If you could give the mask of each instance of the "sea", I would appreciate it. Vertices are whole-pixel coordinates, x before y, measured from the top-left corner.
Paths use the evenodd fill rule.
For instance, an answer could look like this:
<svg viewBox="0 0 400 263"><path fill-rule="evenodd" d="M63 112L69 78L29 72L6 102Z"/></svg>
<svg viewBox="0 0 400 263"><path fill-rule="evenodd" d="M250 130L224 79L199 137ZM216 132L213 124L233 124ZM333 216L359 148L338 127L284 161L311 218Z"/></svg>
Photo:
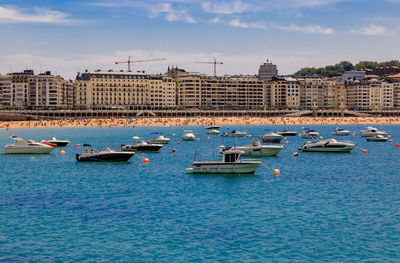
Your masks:
<svg viewBox="0 0 400 263"><path fill-rule="evenodd" d="M48 155L8 155L0 152L0 262L400 262L400 146L400 125L376 125L391 135L392 142L368 142L358 133L365 125L348 125L342 127L356 133L335 139L354 141L358 146L350 153L300 153L296 158L293 154L306 140L299 137L288 137L282 141L287 148L277 156L261 158L269 168L280 170L280 175L276 177L270 169L260 166L253 175L194 175L186 172L196 155L196 160L208 160L222 157L217 153L219 146L245 145L252 141L248 138L225 138L218 136L207 136L204 127L155 127L57 128L0 130L0 147L13 142L8 136L13 135L28 139L40 140L55 137L72 141L66 148L58 148ZM99 149L109 148L119 149L121 144L133 144L135 136L149 139L160 133L172 139L159 153L139 153L126 163L83 163L75 161L75 154L83 150L76 145L90 144ZM245 130L254 137L265 133L287 129L301 132L302 126L223 126L220 131ZM308 127L317 130L324 139L332 138L331 133L337 127L317 125ZM199 139L192 142L180 141L184 130L193 130ZM142 161L148 157L148 164Z"/></svg>

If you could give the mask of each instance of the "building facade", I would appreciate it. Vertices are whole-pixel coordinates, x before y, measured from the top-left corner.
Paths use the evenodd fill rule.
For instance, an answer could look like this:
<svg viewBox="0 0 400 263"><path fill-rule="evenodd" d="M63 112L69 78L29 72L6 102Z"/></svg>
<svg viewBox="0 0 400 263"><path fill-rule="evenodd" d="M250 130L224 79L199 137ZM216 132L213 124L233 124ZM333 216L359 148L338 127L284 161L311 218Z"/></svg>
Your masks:
<svg viewBox="0 0 400 263"><path fill-rule="evenodd" d="M175 106L176 89L174 79L162 76L153 76L140 72L129 72L97 71L93 72L78 73L74 84L75 94L75 106L92 108L111 107L122 107L126 108L135 107L166 108Z"/></svg>
<svg viewBox="0 0 400 263"><path fill-rule="evenodd" d="M267 60L267 63L263 63L259 68L259 72L258 76L260 80L267 81L271 81L273 78L278 76L278 71L277 66L271 63Z"/></svg>

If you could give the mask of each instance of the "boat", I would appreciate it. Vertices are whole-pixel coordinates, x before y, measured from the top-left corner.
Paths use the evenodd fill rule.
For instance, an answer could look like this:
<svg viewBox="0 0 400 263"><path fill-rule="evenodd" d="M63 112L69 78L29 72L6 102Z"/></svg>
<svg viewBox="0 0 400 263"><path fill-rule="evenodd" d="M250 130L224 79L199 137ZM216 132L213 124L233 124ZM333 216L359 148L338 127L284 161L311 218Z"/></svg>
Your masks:
<svg viewBox="0 0 400 263"><path fill-rule="evenodd" d="M302 134L300 134L301 138L312 139L314 139L318 137L319 136L319 132L317 132L314 130L307 128L304 129Z"/></svg>
<svg viewBox="0 0 400 263"><path fill-rule="evenodd" d="M346 136L350 134L351 132L351 131L343 129L337 127L336 130L331 133L332 135L341 136Z"/></svg>
<svg viewBox="0 0 400 263"><path fill-rule="evenodd" d="M67 140L60 140L55 137L51 138L53 139L46 141L53 144L54 144L58 147L64 147L71 142Z"/></svg>
<svg viewBox="0 0 400 263"><path fill-rule="evenodd" d="M249 144L245 146L235 146L230 149L237 150L239 150L245 152L241 155L244 156L275 156L285 147L282 145L262 145L259 140L254 140Z"/></svg>
<svg viewBox="0 0 400 263"><path fill-rule="evenodd" d="M170 141L170 139L165 136L161 135L150 139L148 142L152 144L161 144L165 145L169 143Z"/></svg>
<svg viewBox="0 0 400 263"><path fill-rule="evenodd" d="M387 132L383 131L379 131L378 129L371 126L367 126L365 130L361 130L360 132L362 137L371 137L376 135L380 135L387 136Z"/></svg>
<svg viewBox="0 0 400 263"><path fill-rule="evenodd" d="M262 135L259 137L261 138L263 143L279 143L282 139L282 135L281 135L277 133L270 133Z"/></svg>
<svg viewBox="0 0 400 263"><path fill-rule="evenodd" d="M220 133L220 131L215 129L212 129L206 132L208 133L205 134L210 135L219 135Z"/></svg>
<svg viewBox="0 0 400 263"><path fill-rule="evenodd" d="M282 136L297 136L298 133L294 131L291 131L285 130L277 133L280 134Z"/></svg>
<svg viewBox="0 0 400 263"><path fill-rule="evenodd" d="M48 154L55 149L55 145L53 146L49 143L38 142L34 140L27 140L20 138L16 136L11 136L10 138L14 140L16 142L13 144L9 144L5 146L3 151L7 154Z"/></svg>
<svg viewBox="0 0 400 263"><path fill-rule="evenodd" d="M155 144L141 140L141 141L138 142L131 145L121 145L121 150L125 152L126 151L142 152L145 151L156 152L160 150L164 145L165 144Z"/></svg>
<svg viewBox="0 0 400 263"><path fill-rule="evenodd" d="M216 129L215 130L221 129L220 128L220 126L211 125L206 127L204 128L210 130Z"/></svg>
<svg viewBox="0 0 400 263"><path fill-rule="evenodd" d="M223 137L243 137L248 134L246 133L248 132L242 132L234 130L231 132L225 132L220 135Z"/></svg>
<svg viewBox="0 0 400 263"><path fill-rule="evenodd" d="M136 153L132 151L130 152L119 152L111 149L107 147L107 148L101 151L96 150L96 149L89 144L85 144L82 146L86 149L80 154L76 154L76 160L79 162L126 162Z"/></svg>
<svg viewBox="0 0 400 263"><path fill-rule="evenodd" d="M385 142L388 140L388 137L386 137L382 135L374 135L376 136L371 136L366 138L367 141Z"/></svg>
<svg viewBox="0 0 400 263"><path fill-rule="evenodd" d="M195 140L195 136L192 130L186 130L183 132L185 132L182 137L182 140L185 141L193 141Z"/></svg>
<svg viewBox="0 0 400 263"><path fill-rule="evenodd" d="M254 160L248 159L244 160L240 160L240 156L244 153L243 151L230 148L219 151L222 155L222 161L193 161L193 168L187 168L186 171L196 174L253 174L262 162L259 160Z"/></svg>
<svg viewBox="0 0 400 263"><path fill-rule="evenodd" d="M301 146L297 149L304 152L350 152L354 149L356 145L354 143L345 141L338 141L334 139L329 139L325 140L322 140L317 142L313 142L309 141L302 146Z"/></svg>

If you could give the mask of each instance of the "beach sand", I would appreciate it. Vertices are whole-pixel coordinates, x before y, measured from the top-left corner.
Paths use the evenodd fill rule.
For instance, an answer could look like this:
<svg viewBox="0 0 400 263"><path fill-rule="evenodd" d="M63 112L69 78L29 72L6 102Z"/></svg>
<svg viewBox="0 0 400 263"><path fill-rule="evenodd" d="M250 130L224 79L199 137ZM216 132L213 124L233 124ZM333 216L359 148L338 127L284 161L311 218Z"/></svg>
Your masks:
<svg viewBox="0 0 400 263"><path fill-rule="evenodd" d="M341 125L362 124L366 125L371 124L400 124L399 118L395 117L190 117L172 118L143 117L134 119L122 118L115 118L99 119L95 118L89 119L73 119L26 121L0 121L0 129L29 128L42 128L65 127L133 127L162 126L197 126L220 125Z"/></svg>

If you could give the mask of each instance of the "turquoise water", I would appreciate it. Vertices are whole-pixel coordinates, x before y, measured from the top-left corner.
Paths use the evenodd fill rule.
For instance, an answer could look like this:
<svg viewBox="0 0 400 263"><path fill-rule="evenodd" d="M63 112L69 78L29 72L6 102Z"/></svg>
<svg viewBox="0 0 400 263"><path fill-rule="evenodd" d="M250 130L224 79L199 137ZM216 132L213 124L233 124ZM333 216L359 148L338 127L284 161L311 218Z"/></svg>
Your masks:
<svg viewBox="0 0 400 263"><path fill-rule="evenodd" d="M293 262L395 262L400 260L400 147L396 148L394 143L400 143L400 126L377 126L392 134L393 143L367 142L358 135L339 138L355 141L359 146L351 154L319 153L302 153L296 158L284 150L278 156L261 158L271 167L280 169L281 176L273 176L271 171L260 166L255 175L235 176L185 174L185 168L189 167L196 149L198 160L208 158L211 145L248 143L248 139L218 139L217 143L206 139L205 131L200 127L156 128L77 128L0 130L0 147L11 142L9 134L35 139L66 138L72 141L64 156L55 151L48 155L0 155L0 261L11 262L41 261L54 262L153 262ZM137 135L150 138L153 131L161 131L173 140L158 153L140 154L151 160L147 165L136 155L127 163L77 163L74 158L77 149L74 144L91 143L99 148L110 146L114 148L132 141L131 137ZM251 134L262 134L267 129L280 131L284 128L300 131L300 126L239 126L229 127L247 131ZM199 142L184 142L180 145L175 144L187 128L201 133ZM287 147L293 151L305 141L298 137L289 137ZM327 139L335 126L314 126ZM364 126L342 126L358 132ZM362 148L368 149L366 155L361 152Z"/></svg>

